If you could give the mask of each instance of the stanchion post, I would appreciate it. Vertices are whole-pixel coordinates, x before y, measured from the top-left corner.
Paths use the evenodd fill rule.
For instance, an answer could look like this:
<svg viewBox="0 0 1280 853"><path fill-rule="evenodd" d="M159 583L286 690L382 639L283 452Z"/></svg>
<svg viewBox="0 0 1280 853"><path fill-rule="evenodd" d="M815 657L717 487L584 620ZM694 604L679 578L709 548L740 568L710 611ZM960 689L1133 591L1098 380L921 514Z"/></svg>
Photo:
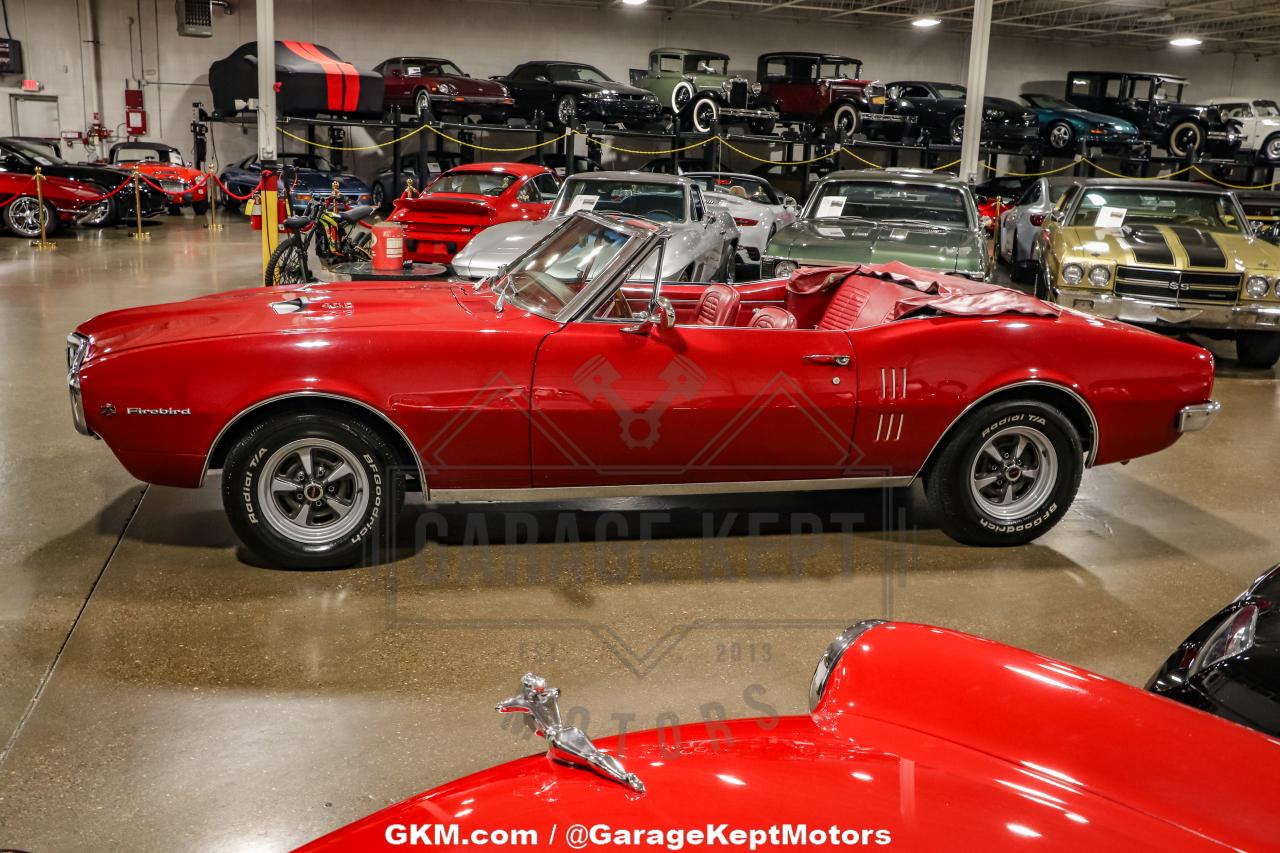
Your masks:
<svg viewBox="0 0 1280 853"><path fill-rule="evenodd" d="M401 120L401 112L398 105L393 105L391 109L392 143L392 185L393 189L392 196L396 195L394 190L402 188L402 176L403 166L401 154L400 138L402 125Z"/></svg>
<svg viewBox="0 0 1280 853"><path fill-rule="evenodd" d="M140 194L140 174L138 168L134 167L132 175L132 179L135 204L135 230L131 236L136 240L142 240L149 239L150 233L143 231Z"/></svg>
<svg viewBox="0 0 1280 853"><path fill-rule="evenodd" d="M340 181L335 178L331 184L331 193L330 202L332 211L335 213L339 212L341 208Z"/></svg>
<svg viewBox="0 0 1280 853"><path fill-rule="evenodd" d="M206 196L209 200L210 220L206 223L205 228L212 231L221 231L224 227L222 223L218 222L217 215L220 204L214 189L216 185L215 165L210 163L207 170L206 189Z"/></svg>
<svg viewBox="0 0 1280 853"><path fill-rule="evenodd" d="M39 239L31 241L31 245L38 250L50 250L56 248L56 244L47 239L47 231L46 210L43 195L43 183L45 179L41 167L37 166L35 172L34 179L36 186L38 209Z"/></svg>
<svg viewBox="0 0 1280 853"><path fill-rule="evenodd" d="M279 239L278 200L278 178L274 162L262 170L262 188L260 198L262 237L262 259L264 276L271 256L277 247Z"/></svg>
<svg viewBox="0 0 1280 853"><path fill-rule="evenodd" d="M535 140L537 144L535 151L535 161L538 166L545 166L543 146L545 142L544 118L541 109L536 109L533 115L533 125L536 130L535 135Z"/></svg>

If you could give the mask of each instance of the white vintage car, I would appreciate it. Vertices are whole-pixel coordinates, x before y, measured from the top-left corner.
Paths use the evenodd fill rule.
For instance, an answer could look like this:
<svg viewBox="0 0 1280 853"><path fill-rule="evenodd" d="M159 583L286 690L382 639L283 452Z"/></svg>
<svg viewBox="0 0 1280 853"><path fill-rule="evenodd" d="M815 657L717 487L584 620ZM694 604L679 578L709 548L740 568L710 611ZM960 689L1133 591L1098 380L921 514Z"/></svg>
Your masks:
<svg viewBox="0 0 1280 853"><path fill-rule="evenodd" d="M771 238L780 230L796 221L798 214L798 205L793 198L778 193L765 179L753 175L719 172L687 172L683 175L700 185L710 206L725 210L732 216L740 234L738 249L738 262L744 264L758 265Z"/></svg>
<svg viewBox="0 0 1280 853"><path fill-rule="evenodd" d="M1261 98L1224 97L1208 99L1207 104L1218 108L1224 121L1237 123L1243 136L1242 149L1255 151L1258 161L1280 165L1280 108L1275 100Z"/></svg>
<svg viewBox="0 0 1280 853"><path fill-rule="evenodd" d="M681 176L634 172L600 171L574 175L565 181L546 219L535 221L521 221L498 224L477 235L453 258L452 265L456 275L474 280L490 276L516 259L577 211L628 215L664 225L669 233L662 256L662 278L667 281L733 281L740 235L730 213L707 203L698 184ZM638 270L643 276L651 276L657 263L656 257Z"/></svg>

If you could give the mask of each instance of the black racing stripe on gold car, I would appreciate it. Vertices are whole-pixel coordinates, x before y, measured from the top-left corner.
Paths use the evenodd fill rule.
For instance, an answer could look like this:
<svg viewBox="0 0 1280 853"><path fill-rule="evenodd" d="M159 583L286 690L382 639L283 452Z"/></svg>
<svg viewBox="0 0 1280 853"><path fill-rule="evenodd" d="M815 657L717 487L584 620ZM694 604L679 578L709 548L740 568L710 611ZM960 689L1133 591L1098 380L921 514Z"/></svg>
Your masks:
<svg viewBox="0 0 1280 853"><path fill-rule="evenodd" d="M1173 253L1163 232L1157 227L1149 225L1127 226L1124 233L1137 264L1153 264L1174 265Z"/></svg>
<svg viewBox="0 0 1280 853"><path fill-rule="evenodd" d="M1223 268L1227 267L1227 259L1225 254L1211 235L1197 228L1186 226L1170 226L1170 230L1175 234L1186 252L1190 266Z"/></svg>

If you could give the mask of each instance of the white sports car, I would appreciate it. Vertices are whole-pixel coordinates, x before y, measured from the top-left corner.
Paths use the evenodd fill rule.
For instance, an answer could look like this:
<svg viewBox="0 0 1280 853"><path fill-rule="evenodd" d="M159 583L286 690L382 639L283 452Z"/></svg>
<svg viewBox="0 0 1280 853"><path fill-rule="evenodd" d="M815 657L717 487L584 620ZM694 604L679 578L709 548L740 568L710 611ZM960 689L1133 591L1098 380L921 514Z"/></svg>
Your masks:
<svg viewBox="0 0 1280 853"><path fill-rule="evenodd" d="M553 231L570 214L582 210L633 216L665 225L670 234L662 254L662 276L666 281L733 281L740 235L732 215L719 206L709 205L697 183L680 176L633 172L601 171L574 175L566 180L545 220L508 222L490 227L476 236L452 260L453 271L463 278L478 279L493 275ZM657 261L656 256L640 267L640 274L652 277Z"/></svg>
<svg viewBox="0 0 1280 853"><path fill-rule="evenodd" d="M1258 98L1225 97L1208 99L1207 104L1218 108L1224 121L1239 123L1243 139L1241 148L1255 151L1259 161L1280 165L1280 108L1275 100Z"/></svg>
<svg viewBox="0 0 1280 853"><path fill-rule="evenodd" d="M745 264L759 264L769 240L780 230L796 221L799 207L795 200L779 193L764 179L755 175L715 172L685 172L684 176L699 184L705 192L708 205L724 209L731 214L740 233L738 261Z"/></svg>

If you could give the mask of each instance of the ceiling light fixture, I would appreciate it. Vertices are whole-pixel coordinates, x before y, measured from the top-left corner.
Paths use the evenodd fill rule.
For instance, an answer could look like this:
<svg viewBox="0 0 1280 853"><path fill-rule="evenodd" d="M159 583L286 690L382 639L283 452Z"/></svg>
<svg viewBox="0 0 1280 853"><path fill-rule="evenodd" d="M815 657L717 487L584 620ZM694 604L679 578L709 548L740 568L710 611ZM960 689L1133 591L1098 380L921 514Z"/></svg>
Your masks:
<svg viewBox="0 0 1280 853"><path fill-rule="evenodd" d="M922 28L931 28L942 23L940 19L929 17L924 17L913 20L911 23L913 27Z"/></svg>
<svg viewBox="0 0 1280 853"><path fill-rule="evenodd" d="M648 0L622 0L623 4L631 6L637 6L645 4Z"/></svg>
<svg viewBox="0 0 1280 853"><path fill-rule="evenodd" d="M1187 36L1188 37L1179 37L1170 40L1169 44L1176 47L1192 47L1200 45L1203 43L1201 39Z"/></svg>

